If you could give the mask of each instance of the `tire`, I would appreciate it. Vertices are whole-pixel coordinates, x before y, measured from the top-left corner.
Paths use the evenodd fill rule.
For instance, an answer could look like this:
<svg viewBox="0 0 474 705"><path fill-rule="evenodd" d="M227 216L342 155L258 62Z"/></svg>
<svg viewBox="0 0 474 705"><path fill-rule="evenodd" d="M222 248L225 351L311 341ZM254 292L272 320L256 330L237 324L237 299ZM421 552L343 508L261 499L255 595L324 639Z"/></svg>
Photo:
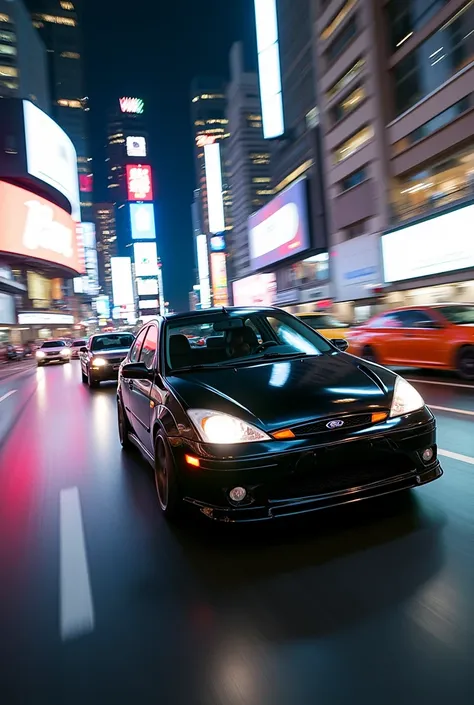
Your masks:
<svg viewBox="0 0 474 705"><path fill-rule="evenodd" d="M474 346L467 346L460 349L457 356L456 365L456 369L460 377L467 380L474 380Z"/></svg>
<svg viewBox="0 0 474 705"><path fill-rule="evenodd" d="M88 377L83 371L81 366L81 371L82 383L87 384L88 382Z"/></svg>
<svg viewBox="0 0 474 705"><path fill-rule="evenodd" d="M45 366L44 365L44 363L39 363L38 361L37 366L37 368Z"/></svg>
<svg viewBox="0 0 474 705"><path fill-rule="evenodd" d="M132 449L133 445L130 440L129 433L128 422L121 402L119 398L117 401L118 431L119 431L119 437L120 443L124 451L128 451Z"/></svg>
<svg viewBox="0 0 474 705"><path fill-rule="evenodd" d="M371 346L365 346L362 351L361 356L364 359L369 362L377 363L377 357L375 353L375 352Z"/></svg>
<svg viewBox="0 0 474 705"><path fill-rule="evenodd" d="M154 467L155 483L158 499L162 512L168 520L172 521L177 519L181 513L182 509L182 497L180 493L176 475L176 470L173 458L166 437L161 429L156 436L154 447Z"/></svg>
<svg viewBox="0 0 474 705"><path fill-rule="evenodd" d="M89 388L98 388L100 384L100 382L96 380L93 379L89 370L87 379Z"/></svg>

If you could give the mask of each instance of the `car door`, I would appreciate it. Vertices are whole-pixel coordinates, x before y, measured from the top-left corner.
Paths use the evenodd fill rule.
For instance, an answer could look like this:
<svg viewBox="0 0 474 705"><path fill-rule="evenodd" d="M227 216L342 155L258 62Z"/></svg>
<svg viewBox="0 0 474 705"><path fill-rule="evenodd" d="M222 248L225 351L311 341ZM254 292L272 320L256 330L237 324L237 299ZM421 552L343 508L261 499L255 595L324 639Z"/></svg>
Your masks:
<svg viewBox="0 0 474 705"><path fill-rule="evenodd" d="M87 352L80 352L80 358L82 373L87 376L88 372L91 352L92 337L90 337L85 345Z"/></svg>
<svg viewBox="0 0 474 705"><path fill-rule="evenodd" d="M370 347L377 361L382 364L393 364L397 357L398 332L401 326L401 322L398 316L398 312L390 312L370 321L363 336L362 351L367 347Z"/></svg>
<svg viewBox="0 0 474 705"><path fill-rule="evenodd" d="M151 453L153 450L150 430L150 426L152 411L150 400L153 384L153 380L149 378L129 380L130 407L133 418L133 426L137 436L145 448ZM143 363L149 372L151 372L156 369L156 362L158 346L158 329L155 324L151 324L147 330L140 352L138 362Z"/></svg>
<svg viewBox="0 0 474 705"><path fill-rule="evenodd" d="M130 350L126 361L131 363L138 362L141 350L148 328L146 327L140 331L135 340ZM134 425L130 416L131 411L130 406L130 384L131 380L121 378L121 388L122 402L126 410L127 416L135 431Z"/></svg>
<svg viewBox="0 0 474 705"><path fill-rule="evenodd" d="M423 309L411 309L399 312L402 319L401 339L399 345L399 349L401 361L411 366L440 366L446 364L449 356L449 342L444 334L443 327L438 319L433 316L431 312Z"/></svg>

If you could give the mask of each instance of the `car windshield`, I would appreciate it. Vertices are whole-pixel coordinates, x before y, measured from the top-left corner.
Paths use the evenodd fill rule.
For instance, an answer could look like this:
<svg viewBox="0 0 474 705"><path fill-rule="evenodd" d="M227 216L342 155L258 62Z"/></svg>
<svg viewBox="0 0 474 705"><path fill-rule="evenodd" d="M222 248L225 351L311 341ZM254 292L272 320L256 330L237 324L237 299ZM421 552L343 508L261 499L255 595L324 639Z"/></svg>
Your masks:
<svg viewBox="0 0 474 705"><path fill-rule="evenodd" d="M310 355L318 356L335 350L319 333L310 330L296 318L280 310L237 309L226 312L211 311L198 317L181 317L169 320L166 327L166 357L167 365L172 371L205 367L212 368L238 364L244 366L268 359ZM197 346L192 343L198 339L202 344Z"/></svg>
<svg viewBox="0 0 474 705"><path fill-rule="evenodd" d="M74 341L71 346L72 347L82 347L86 345L86 341L82 341L84 340L80 341Z"/></svg>
<svg viewBox="0 0 474 705"><path fill-rule="evenodd" d="M466 305L452 305L448 306L441 306L436 309L451 323L458 325L474 325L474 306Z"/></svg>
<svg viewBox="0 0 474 705"><path fill-rule="evenodd" d="M126 349L130 348L134 340L134 336L130 334L112 334L108 335L104 335L93 338L90 350L95 351L121 348Z"/></svg>
<svg viewBox="0 0 474 705"><path fill-rule="evenodd" d="M322 329L349 328L348 324L342 322L336 319L331 316L326 314L314 316L301 316L299 317L301 321L315 329Z"/></svg>
<svg viewBox="0 0 474 705"><path fill-rule="evenodd" d="M48 348L65 347L66 345L64 341L62 340L58 340L60 341L50 341L43 343L41 347L44 348Z"/></svg>

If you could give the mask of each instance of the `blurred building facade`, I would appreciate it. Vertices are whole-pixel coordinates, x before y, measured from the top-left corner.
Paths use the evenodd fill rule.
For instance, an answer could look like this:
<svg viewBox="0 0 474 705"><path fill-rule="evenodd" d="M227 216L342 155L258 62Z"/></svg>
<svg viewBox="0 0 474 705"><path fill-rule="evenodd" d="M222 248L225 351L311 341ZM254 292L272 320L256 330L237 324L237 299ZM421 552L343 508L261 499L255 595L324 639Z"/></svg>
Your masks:
<svg viewBox="0 0 474 705"><path fill-rule="evenodd" d="M318 97L322 129L331 247L331 273L333 294L340 316L362 320L381 307L403 304L431 303L442 300L474 301L474 259L468 233L474 212L474 39L474 4L457 0L328 0L313 0L313 11Z"/></svg>
<svg viewBox="0 0 474 705"><path fill-rule="evenodd" d="M228 272L230 281L250 274L250 265L248 231L248 217L255 211L267 203L273 194L269 145L263 136L258 80L258 74L244 71L243 48L241 43L235 43L230 52L230 82L227 88L227 113L230 136L227 145L227 156L229 164L229 180L232 196L232 209L233 227L227 243L228 251Z"/></svg>
<svg viewBox="0 0 474 705"><path fill-rule="evenodd" d="M111 203L99 203L94 205L94 220L96 225L97 241L97 248L99 272L99 283L104 295L108 296L110 301L112 301L112 285L111 258L117 256L117 237L114 205Z"/></svg>

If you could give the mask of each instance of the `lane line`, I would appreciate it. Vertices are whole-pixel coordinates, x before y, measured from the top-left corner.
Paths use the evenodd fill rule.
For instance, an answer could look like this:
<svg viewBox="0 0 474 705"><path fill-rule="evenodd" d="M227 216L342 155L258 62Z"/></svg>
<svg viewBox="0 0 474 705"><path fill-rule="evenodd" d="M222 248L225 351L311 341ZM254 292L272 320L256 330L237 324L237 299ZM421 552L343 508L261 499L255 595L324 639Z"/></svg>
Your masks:
<svg viewBox="0 0 474 705"><path fill-rule="evenodd" d="M411 383L417 383L430 385L434 385L454 387L465 388L470 389L474 391L474 385L465 384L459 383L451 383L439 381L434 381L419 379L415 379L407 378L405 379Z"/></svg>
<svg viewBox="0 0 474 705"><path fill-rule="evenodd" d="M94 627L94 611L87 559L83 524L79 492L77 487L71 487L60 491L60 620L61 639L66 640L71 639L93 631Z"/></svg>
<svg viewBox="0 0 474 705"><path fill-rule="evenodd" d="M0 403L2 402L17 392L17 390L12 390L0 397Z"/></svg>
<svg viewBox="0 0 474 705"><path fill-rule="evenodd" d="M469 464L474 465L474 458L447 450L438 449L438 455L444 456L453 459Z"/></svg>
<svg viewBox="0 0 474 705"><path fill-rule="evenodd" d="M451 413L460 414L471 416L474 416L474 411L459 409L452 408L432 405L428 403L427 406L432 409L439 411L447 412Z"/></svg>

